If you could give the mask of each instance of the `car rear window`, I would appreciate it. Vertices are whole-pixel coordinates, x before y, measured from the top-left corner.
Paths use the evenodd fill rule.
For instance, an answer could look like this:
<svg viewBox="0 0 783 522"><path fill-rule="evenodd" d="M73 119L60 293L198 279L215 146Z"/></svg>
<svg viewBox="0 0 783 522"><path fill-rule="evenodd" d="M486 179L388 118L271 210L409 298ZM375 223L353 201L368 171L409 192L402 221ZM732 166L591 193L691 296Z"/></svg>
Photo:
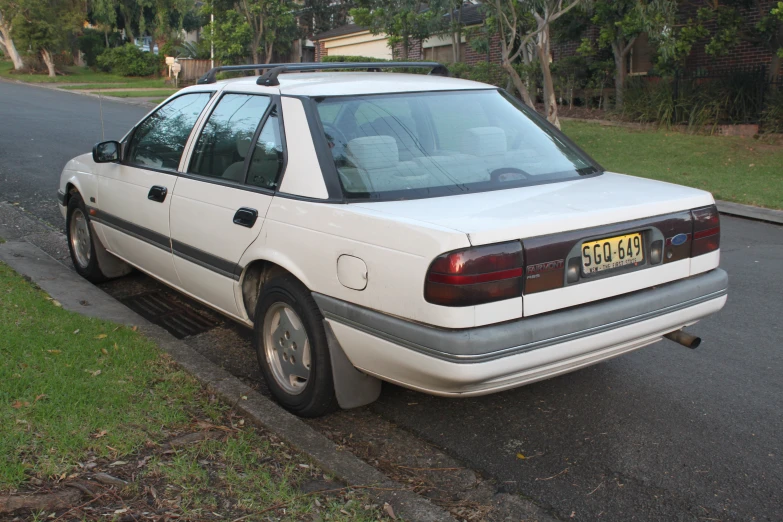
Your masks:
<svg viewBox="0 0 783 522"><path fill-rule="evenodd" d="M600 167L562 135L541 123L540 118L505 93L494 89L483 90L393 94L321 98L316 100L320 120L346 197L353 199L409 199L479 192L577 179L584 176L600 174Z"/></svg>

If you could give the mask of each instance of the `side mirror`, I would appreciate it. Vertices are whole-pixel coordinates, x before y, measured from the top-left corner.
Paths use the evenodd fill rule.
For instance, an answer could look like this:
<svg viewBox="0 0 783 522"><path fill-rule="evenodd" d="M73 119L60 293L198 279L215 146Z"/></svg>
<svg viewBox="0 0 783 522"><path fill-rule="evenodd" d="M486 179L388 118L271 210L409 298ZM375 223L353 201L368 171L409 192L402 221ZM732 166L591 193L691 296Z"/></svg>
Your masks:
<svg viewBox="0 0 783 522"><path fill-rule="evenodd" d="M96 163L106 163L119 161L120 157L120 143L116 141L107 141L98 143L94 146L92 151L93 159Z"/></svg>

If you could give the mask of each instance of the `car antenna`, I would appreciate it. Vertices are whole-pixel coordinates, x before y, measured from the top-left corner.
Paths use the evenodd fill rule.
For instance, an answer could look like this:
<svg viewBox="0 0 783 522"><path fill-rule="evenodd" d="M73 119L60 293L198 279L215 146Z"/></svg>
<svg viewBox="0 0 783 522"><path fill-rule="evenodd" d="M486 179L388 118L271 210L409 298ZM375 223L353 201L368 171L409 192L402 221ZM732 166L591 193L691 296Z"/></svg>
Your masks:
<svg viewBox="0 0 783 522"><path fill-rule="evenodd" d="M99 102L100 119L101 123L101 132L102 136L101 141L105 141L104 122L102 107L102 93L101 89L98 90Z"/></svg>

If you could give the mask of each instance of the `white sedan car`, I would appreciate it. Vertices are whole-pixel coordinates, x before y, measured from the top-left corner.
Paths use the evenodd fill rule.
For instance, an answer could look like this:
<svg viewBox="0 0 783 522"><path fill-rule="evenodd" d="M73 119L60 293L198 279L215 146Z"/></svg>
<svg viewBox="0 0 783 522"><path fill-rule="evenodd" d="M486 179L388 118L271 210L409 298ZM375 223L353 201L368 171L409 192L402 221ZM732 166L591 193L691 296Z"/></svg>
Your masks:
<svg viewBox="0 0 783 522"><path fill-rule="evenodd" d="M94 283L125 274L134 267L252 329L259 362L272 394L286 408L305 417L369 403L377 398L382 380L436 395L460 397L493 393L581 368L667 338L695 347L699 340L680 330L723 308L727 298L727 275L719 266L719 215L709 192L606 171L536 113L494 86L442 76L443 67L433 63L388 64L383 67L432 67L431 75L366 71L306 72L317 69L372 69L379 64L299 64L267 66L264 75L216 82L214 69L195 86L181 90L141 120L120 142L109 141L70 161L62 172L59 196L74 264L79 273Z"/></svg>

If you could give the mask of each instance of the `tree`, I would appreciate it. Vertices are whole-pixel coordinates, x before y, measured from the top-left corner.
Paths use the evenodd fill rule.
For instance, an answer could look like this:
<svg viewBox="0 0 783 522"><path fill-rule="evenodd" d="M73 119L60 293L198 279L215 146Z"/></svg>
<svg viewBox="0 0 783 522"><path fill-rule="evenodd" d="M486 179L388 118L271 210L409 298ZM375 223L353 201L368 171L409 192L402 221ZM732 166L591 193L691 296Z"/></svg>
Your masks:
<svg viewBox="0 0 783 522"><path fill-rule="evenodd" d="M615 66L615 109L621 109L623 102L623 91L627 72L626 61L628 55L637 38L645 29L643 18L644 11L640 0L595 0L591 6L592 15L591 20L599 29L598 46L611 48L613 54Z"/></svg>
<svg viewBox="0 0 783 522"><path fill-rule="evenodd" d="M432 20L432 27L433 33L447 35L450 37L452 45L452 61L455 63L462 61L461 50L462 39L465 28L462 21L463 9L465 4L463 0L432 0L428 6L433 11Z"/></svg>
<svg viewBox="0 0 783 522"><path fill-rule="evenodd" d="M117 0L88 0L88 6L89 16L92 22L97 25L102 26L103 30L106 48L110 47L108 35L117 25Z"/></svg>
<svg viewBox="0 0 783 522"><path fill-rule="evenodd" d="M699 8L698 19L702 24L713 23L716 27L704 49L709 55L718 56L729 54L740 42L745 42L768 49L772 55L769 72L770 80L779 78L783 53L783 1L771 6L768 0L726 0L722 2L709 2L707 7ZM758 22L754 23L748 13L754 11L758 16Z"/></svg>
<svg viewBox="0 0 783 522"><path fill-rule="evenodd" d="M335 1L331 0L304 0L304 7L300 12L300 22L306 27L308 34L317 34L345 24L347 22L349 11L355 6L352 0Z"/></svg>
<svg viewBox="0 0 783 522"><path fill-rule="evenodd" d="M86 6L84 0L16 0L18 8L13 21L14 27L14 36L30 48L39 53L47 67L50 77L55 77L56 73L52 53L68 48L70 43L69 38L80 29L86 17Z"/></svg>
<svg viewBox="0 0 783 522"><path fill-rule="evenodd" d="M13 23L12 25L13 13L12 9L13 5L9 0L0 0L0 46L4 51L7 56L11 58L15 70L20 70L24 67L24 63L15 46L12 36Z"/></svg>
<svg viewBox="0 0 783 522"><path fill-rule="evenodd" d="M372 34L387 34L389 45L393 49L396 44L400 42L402 49L402 60L408 60L411 41L428 39L436 30L433 21L435 15L422 0L358 0L359 7L349 10L356 24L367 26Z"/></svg>

